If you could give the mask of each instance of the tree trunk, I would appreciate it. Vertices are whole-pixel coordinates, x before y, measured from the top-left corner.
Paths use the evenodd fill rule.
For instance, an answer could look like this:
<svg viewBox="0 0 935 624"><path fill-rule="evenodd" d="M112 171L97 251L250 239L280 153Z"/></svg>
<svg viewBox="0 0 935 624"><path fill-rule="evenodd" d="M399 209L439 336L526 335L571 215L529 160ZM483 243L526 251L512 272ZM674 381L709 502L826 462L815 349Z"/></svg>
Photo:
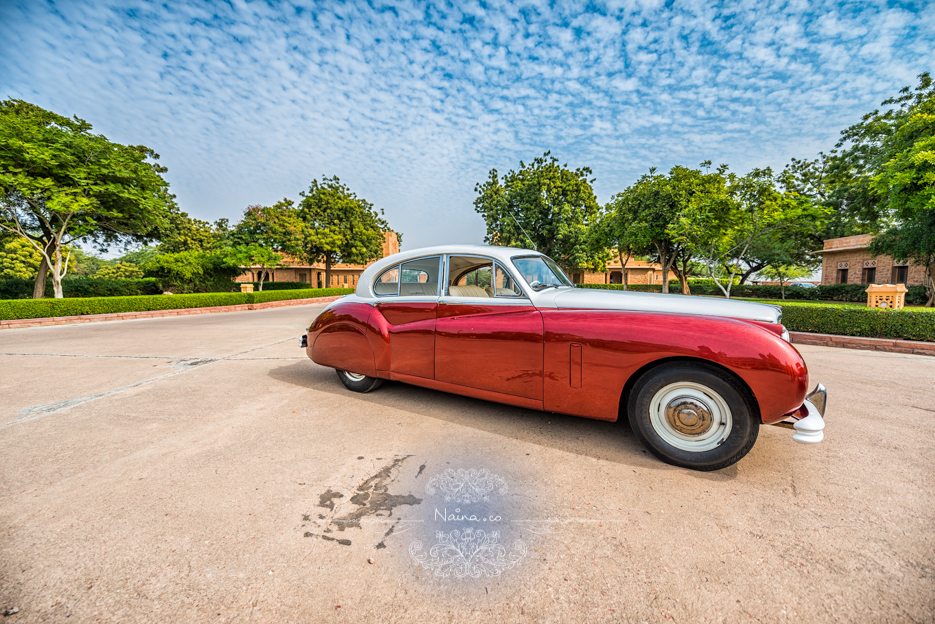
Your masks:
<svg viewBox="0 0 935 624"><path fill-rule="evenodd" d="M331 285L331 253L325 255L325 279L326 283L325 287L330 289Z"/></svg>
<svg viewBox="0 0 935 624"><path fill-rule="evenodd" d="M754 273L767 267L766 263L761 265L754 266L748 267L748 270L741 274L741 278L739 284L744 285L747 279Z"/></svg>
<svg viewBox="0 0 935 624"><path fill-rule="evenodd" d="M928 298L925 304L925 307L935 307L935 263L934 263L927 266L927 279L926 283L928 294Z"/></svg>
<svg viewBox="0 0 935 624"><path fill-rule="evenodd" d="M782 300L785 300L784 286L785 282L781 279L780 278L781 296Z"/></svg>
<svg viewBox="0 0 935 624"><path fill-rule="evenodd" d="M39 299L44 298L48 273L48 264L44 257L43 257L38 268L38 271L34 285L33 295L32 299Z"/></svg>
<svg viewBox="0 0 935 624"><path fill-rule="evenodd" d="M32 299L40 299L45 297L45 293L48 274L49 265L44 256L42 256L34 285L33 295ZM46 254L51 255L53 247L51 243L45 246Z"/></svg>
<svg viewBox="0 0 935 624"><path fill-rule="evenodd" d="M662 268L662 293L668 294L668 276L669 268L667 251L664 244L655 243L658 251Z"/></svg>
<svg viewBox="0 0 935 624"><path fill-rule="evenodd" d="M263 283L266 271L265 272L265 268L260 270L259 275L258 292L262 292Z"/></svg>
<svg viewBox="0 0 935 624"><path fill-rule="evenodd" d="M63 299L62 279L63 275L62 266L61 248L57 247L55 251L55 264L52 273L52 275L54 298L59 299Z"/></svg>
<svg viewBox="0 0 935 624"><path fill-rule="evenodd" d="M622 279L623 290L626 291L627 290L628 282L626 269L626 265L628 262L632 254L629 250L627 254L625 261L623 255L623 254L620 248L618 248L618 256L620 260L621 265Z"/></svg>

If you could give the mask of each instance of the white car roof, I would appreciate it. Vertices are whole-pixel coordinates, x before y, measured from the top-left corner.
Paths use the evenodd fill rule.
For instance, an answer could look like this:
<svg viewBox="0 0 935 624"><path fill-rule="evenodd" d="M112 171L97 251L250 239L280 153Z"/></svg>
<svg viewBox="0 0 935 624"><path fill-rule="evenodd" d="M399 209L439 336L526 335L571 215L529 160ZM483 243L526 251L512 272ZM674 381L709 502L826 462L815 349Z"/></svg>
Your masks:
<svg viewBox="0 0 935 624"><path fill-rule="evenodd" d="M368 299L376 299L371 290L372 281L386 269L402 262L423 257L447 254L456 255L476 255L492 258L510 266L510 258L517 256L534 255L544 255L534 250L519 248L484 245L444 245L404 251L382 258L366 269L359 278L355 293L357 297Z"/></svg>

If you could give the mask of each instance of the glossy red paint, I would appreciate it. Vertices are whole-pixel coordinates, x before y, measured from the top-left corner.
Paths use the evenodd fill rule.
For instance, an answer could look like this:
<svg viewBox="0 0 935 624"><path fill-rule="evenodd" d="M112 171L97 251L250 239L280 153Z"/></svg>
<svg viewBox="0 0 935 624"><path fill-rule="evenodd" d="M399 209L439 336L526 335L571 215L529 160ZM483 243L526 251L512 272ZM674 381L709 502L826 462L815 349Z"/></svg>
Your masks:
<svg viewBox="0 0 935 624"><path fill-rule="evenodd" d="M377 303L375 314L381 315L386 320L389 339L390 369L393 373L398 373L431 379L435 377L435 328L437 303L433 301L429 302L410 302L388 301Z"/></svg>
<svg viewBox="0 0 935 624"><path fill-rule="evenodd" d="M518 396L488 391L483 389L470 387L423 378L395 373L391 373L389 378L398 381L427 388L474 398L542 411L543 407L542 401L530 399Z"/></svg>
<svg viewBox="0 0 935 624"><path fill-rule="evenodd" d="M544 406L546 410L605 420L615 420L618 416L623 388L630 376L652 363L674 358L705 360L724 367L740 377L750 388L758 402L762 421L767 424L781 420L785 414L802 404L807 388L807 370L801 357L793 347L770 332L741 321L725 318L638 312L589 310L552 310L542 310L545 329L545 361ZM583 344L581 388L572 388L569 380L570 344Z"/></svg>
<svg viewBox="0 0 935 624"><path fill-rule="evenodd" d="M729 318L625 311L536 309L530 305L460 304L426 302L367 305L340 301L321 314L308 331L308 356L321 365L509 404L605 420L617 420L624 386L631 376L656 363L675 358L703 360L731 371L752 389L764 424L776 423L801 406L807 390L808 376L804 361L794 347L779 338L772 326ZM401 352L412 348L422 356ZM429 370L428 362L434 360L434 372ZM428 345L434 339L434 357Z"/></svg>
<svg viewBox="0 0 935 624"><path fill-rule="evenodd" d="M454 385L475 388L490 392L541 401L543 390L543 326L541 313L531 305L455 304L442 302L438 306L438 314L436 323L435 354L436 380Z"/></svg>

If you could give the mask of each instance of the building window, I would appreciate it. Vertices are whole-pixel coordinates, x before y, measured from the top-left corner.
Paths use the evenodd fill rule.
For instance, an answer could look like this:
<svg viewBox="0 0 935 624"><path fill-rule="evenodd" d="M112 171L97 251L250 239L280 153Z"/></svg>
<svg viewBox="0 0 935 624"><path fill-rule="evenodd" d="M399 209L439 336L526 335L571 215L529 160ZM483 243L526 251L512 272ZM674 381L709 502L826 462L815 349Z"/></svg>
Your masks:
<svg viewBox="0 0 935 624"><path fill-rule="evenodd" d="M316 277L317 285L318 289L323 287L322 277L322 273L320 272L316 272Z"/></svg>
<svg viewBox="0 0 935 624"><path fill-rule="evenodd" d="M844 268L842 269L838 269L837 274L838 272L838 283L843 284L848 283L848 269Z"/></svg>
<svg viewBox="0 0 935 624"><path fill-rule="evenodd" d="M861 284L871 284L875 283L875 277L876 267L868 267L862 269L862 275Z"/></svg>
<svg viewBox="0 0 935 624"><path fill-rule="evenodd" d="M348 276L346 275L344 275L344 285L347 286L348 282Z"/></svg>
<svg viewBox="0 0 935 624"><path fill-rule="evenodd" d="M908 278L908 266L893 266L892 271L892 282L895 284L907 284Z"/></svg>

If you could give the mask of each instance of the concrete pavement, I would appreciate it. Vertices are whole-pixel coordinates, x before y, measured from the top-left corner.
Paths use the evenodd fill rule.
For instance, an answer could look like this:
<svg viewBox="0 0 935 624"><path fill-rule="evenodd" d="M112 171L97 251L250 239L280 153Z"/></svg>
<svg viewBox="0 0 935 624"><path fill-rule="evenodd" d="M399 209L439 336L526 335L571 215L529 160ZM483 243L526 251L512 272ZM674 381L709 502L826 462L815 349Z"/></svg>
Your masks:
<svg viewBox="0 0 935 624"><path fill-rule="evenodd" d="M823 381L830 394L826 441L817 446L794 444L789 430L765 426L752 452L736 466L710 474L667 467L642 450L625 423L604 423L524 410L388 382L367 396L346 392L333 372L308 362L296 341L320 306L299 306L260 311L17 330L0 335L0 611L19 608L7 621L438 622L497 619L506 622L932 621L935 617L935 454L931 425L935 407L935 358L800 345L814 381ZM459 553L469 552L485 567L459 566Z"/></svg>

